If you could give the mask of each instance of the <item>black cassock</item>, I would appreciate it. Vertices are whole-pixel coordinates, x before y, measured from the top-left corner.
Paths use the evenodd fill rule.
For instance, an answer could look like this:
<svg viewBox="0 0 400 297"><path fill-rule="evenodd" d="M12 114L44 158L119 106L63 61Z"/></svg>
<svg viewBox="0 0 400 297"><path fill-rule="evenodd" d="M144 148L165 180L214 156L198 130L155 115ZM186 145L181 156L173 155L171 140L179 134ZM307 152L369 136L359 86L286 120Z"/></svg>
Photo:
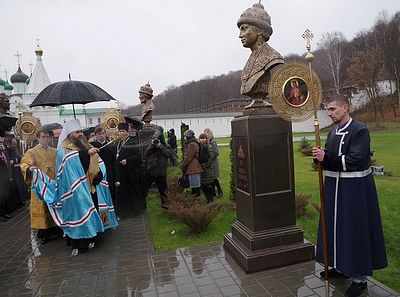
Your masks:
<svg viewBox="0 0 400 297"><path fill-rule="evenodd" d="M11 194L13 198L12 205L12 209L9 209L9 213L13 211L17 208L23 205L27 199L28 195L27 194L27 190L20 166L21 158L20 154L15 147L12 149L8 148L6 150L8 155L9 161L13 161L13 165L10 165L12 169L11 170L12 177L11 188Z"/></svg>
<svg viewBox="0 0 400 297"><path fill-rule="evenodd" d="M323 167L325 171L325 191L329 266L336 268L347 276L352 277L366 275L372 275L372 270L387 267L386 253L376 189L373 177L371 172L370 139L369 133L365 125L357 121L350 119L344 126L335 128L330 131L327 138ZM323 246L320 222L318 237L316 261L323 263Z"/></svg>
<svg viewBox="0 0 400 297"><path fill-rule="evenodd" d="M114 207L116 204L115 189L115 185L117 173L118 168L116 160L116 150L115 145L116 144L112 143L100 150L99 155L100 157L104 162L106 169L106 176L110 191ZM90 144L97 148L99 148L106 144L107 144L107 142L103 143L101 143L96 140L96 141L91 142Z"/></svg>
<svg viewBox="0 0 400 297"><path fill-rule="evenodd" d="M118 216L122 218L125 217L139 215L145 208L145 200L142 189L142 160L137 138L134 136L129 136L126 140L119 141L116 146L116 159L118 166L118 171L117 180L120 182L120 186L116 188L116 211ZM127 165L122 165L120 162L125 159L127 161Z"/></svg>

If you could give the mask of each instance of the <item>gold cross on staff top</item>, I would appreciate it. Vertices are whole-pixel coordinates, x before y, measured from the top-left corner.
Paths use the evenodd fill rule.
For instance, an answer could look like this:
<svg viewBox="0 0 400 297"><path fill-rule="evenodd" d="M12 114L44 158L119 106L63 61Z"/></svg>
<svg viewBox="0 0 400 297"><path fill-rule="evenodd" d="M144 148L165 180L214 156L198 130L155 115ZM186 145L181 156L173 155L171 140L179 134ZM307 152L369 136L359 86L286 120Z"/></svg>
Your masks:
<svg viewBox="0 0 400 297"><path fill-rule="evenodd" d="M17 49L17 53L14 55L18 58L17 59L18 66L20 66L20 57L23 55L19 53Z"/></svg>
<svg viewBox="0 0 400 297"><path fill-rule="evenodd" d="M308 51L311 51L311 43L312 39L314 36L312 32L308 29L303 33L302 37L306 40L306 47Z"/></svg>
<svg viewBox="0 0 400 297"><path fill-rule="evenodd" d="M39 44L40 40L41 39L37 38L36 37L37 47L39 47Z"/></svg>

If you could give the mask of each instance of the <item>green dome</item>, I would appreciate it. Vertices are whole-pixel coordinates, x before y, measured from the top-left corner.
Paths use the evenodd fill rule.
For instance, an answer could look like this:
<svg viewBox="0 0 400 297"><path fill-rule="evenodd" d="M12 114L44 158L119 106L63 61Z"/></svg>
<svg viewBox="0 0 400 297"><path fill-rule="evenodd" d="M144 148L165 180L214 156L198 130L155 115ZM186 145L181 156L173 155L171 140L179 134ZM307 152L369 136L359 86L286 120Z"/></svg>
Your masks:
<svg viewBox="0 0 400 297"><path fill-rule="evenodd" d="M25 84L29 84L30 82L30 78L32 77L28 77L25 82L27 83Z"/></svg>
<svg viewBox="0 0 400 297"><path fill-rule="evenodd" d="M1 86L5 86L6 82L0 77L0 84Z"/></svg>
<svg viewBox="0 0 400 297"><path fill-rule="evenodd" d="M6 81L4 88L6 90L12 91L13 90L13 86L12 85L7 82L9 81Z"/></svg>

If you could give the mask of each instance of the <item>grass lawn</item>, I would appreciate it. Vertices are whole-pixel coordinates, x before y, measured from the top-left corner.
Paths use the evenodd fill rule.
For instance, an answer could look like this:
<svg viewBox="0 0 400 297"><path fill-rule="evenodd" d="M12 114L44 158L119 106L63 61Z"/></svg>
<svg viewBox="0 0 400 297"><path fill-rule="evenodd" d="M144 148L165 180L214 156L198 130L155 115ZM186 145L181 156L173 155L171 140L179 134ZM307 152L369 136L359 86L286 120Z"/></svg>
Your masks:
<svg viewBox="0 0 400 297"><path fill-rule="evenodd" d="M388 124L388 130L371 132L371 149L375 152L373 157L379 164L384 166L386 171L390 172L392 176L375 177L380 205L389 263L389 267L375 272L374 277L400 293L400 233L398 229L400 221L400 130L397 124ZM229 154L230 150L229 146L220 146L220 180L225 195L216 202L228 205L214 220L209 226L207 231L196 237L188 236L186 226L161 211L158 195L149 194L148 211L154 245L157 250L171 249L219 241L223 241L223 236L230 231L230 226L236 217L235 211L230 207L229 194L230 171ZM298 143L294 142L295 175L296 183L296 193L307 193L312 195L311 201L319 203L318 175L311 167L311 157L306 157L297 152ZM315 243L318 221L318 215L315 209L309 205L305 216L297 219L297 224L304 230L305 238ZM179 167L170 167L168 175L180 175ZM223 138L216 140L220 143L229 143L230 138Z"/></svg>

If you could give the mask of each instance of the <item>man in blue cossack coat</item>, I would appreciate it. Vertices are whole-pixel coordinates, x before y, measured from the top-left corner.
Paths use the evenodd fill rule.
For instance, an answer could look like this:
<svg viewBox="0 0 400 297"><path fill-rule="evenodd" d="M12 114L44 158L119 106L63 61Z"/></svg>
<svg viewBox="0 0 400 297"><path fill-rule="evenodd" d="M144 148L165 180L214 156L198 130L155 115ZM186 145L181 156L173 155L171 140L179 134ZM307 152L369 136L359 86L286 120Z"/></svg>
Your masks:
<svg viewBox="0 0 400 297"><path fill-rule="evenodd" d="M371 276L374 269L379 269L387 267L387 260L376 189L371 169L370 135L367 126L349 117L349 100L342 95L335 95L328 102L328 115L337 126L332 129L328 135L325 149L313 147L313 158L322 162L325 173L325 197L327 226L328 256L330 269L328 274L329 278L338 277L348 277L352 279L352 283L345 293L346 297L357 297L367 288L367 276ZM323 262L323 249L321 221L319 226L316 261ZM325 276L323 271L320 276Z"/></svg>

